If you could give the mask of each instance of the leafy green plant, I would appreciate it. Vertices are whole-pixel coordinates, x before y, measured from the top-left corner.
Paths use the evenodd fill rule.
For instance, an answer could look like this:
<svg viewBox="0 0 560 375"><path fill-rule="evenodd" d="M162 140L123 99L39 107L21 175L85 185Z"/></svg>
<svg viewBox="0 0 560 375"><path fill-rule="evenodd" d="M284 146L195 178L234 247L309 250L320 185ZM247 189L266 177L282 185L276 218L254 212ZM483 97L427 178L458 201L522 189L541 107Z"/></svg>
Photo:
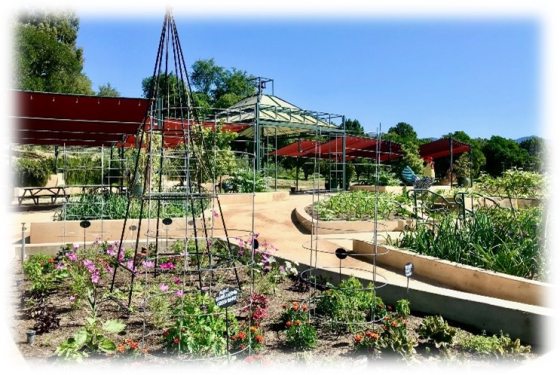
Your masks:
<svg viewBox="0 0 560 375"><path fill-rule="evenodd" d="M456 333L456 330L448 325L447 321L444 320L443 317L438 315L439 316L429 316L424 318L418 329L419 338L425 339L429 343L433 343L437 349L442 348L444 349L450 346Z"/></svg>
<svg viewBox="0 0 560 375"><path fill-rule="evenodd" d="M546 182L544 177L541 173L532 172L514 168L506 171L499 177L493 177L487 174L482 173L476 185L478 191L484 194L494 196L505 196L511 199L516 198L542 198L546 190Z"/></svg>
<svg viewBox="0 0 560 375"><path fill-rule="evenodd" d="M205 294L186 294L176 301L173 313L172 319L175 323L168 329L164 330L164 342L166 347L172 351L191 354L197 356L213 356L226 354L227 349L227 343L226 336L237 330L237 321L234 316L229 316L229 331L228 331L225 318L225 314L215 303L213 298Z"/></svg>
<svg viewBox="0 0 560 375"><path fill-rule="evenodd" d="M227 190L231 192L238 193L242 193L263 192L267 190L266 183L264 179L261 175L250 170L241 168L233 172L230 178L222 182L222 186L229 186Z"/></svg>
<svg viewBox="0 0 560 375"><path fill-rule="evenodd" d="M386 314L386 308L381 298L375 295L372 284L365 288L362 285L359 280L354 277L350 277L339 284L338 288L332 288L323 292L319 297L317 303L316 312L330 319L332 329L339 331L352 331L360 327L366 321L378 319Z"/></svg>
<svg viewBox="0 0 560 375"><path fill-rule="evenodd" d="M110 194L85 194L77 197L72 197L65 207L61 208L55 214L55 220L110 219L122 219L126 216L126 212L128 201L131 200L129 215L130 218L140 218L140 198L130 198L124 195ZM161 205L160 217L182 217L191 215L191 206L182 201L171 201ZM144 208L142 215L143 218L153 217L157 211L156 208L157 202L151 200ZM197 203L192 209L195 215L201 215L199 214L208 207L208 200L197 200Z"/></svg>
<svg viewBox="0 0 560 375"><path fill-rule="evenodd" d="M295 349L302 350L310 349L316 346L317 340L317 331L315 327L310 324L309 313L307 304L303 303L293 302L291 306L287 306L281 316L281 323L285 326L286 342L287 346Z"/></svg>
<svg viewBox="0 0 560 375"><path fill-rule="evenodd" d="M391 352L397 353L403 356L407 356L415 353L416 342L413 337L408 334L407 329L407 324L405 319L391 314L384 317L381 325L376 328L357 333L353 336L354 342L354 348L357 350L363 350L372 351L377 354Z"/></svg>
<svg viewBox="0 0 560 375"><path fill-rule="evenodd" d="M469 352L478 354L485 357L489 356L500 357L507 357L505 356L532 352L531 351L531 346L522 346L519 339L513 340L506 334L500 332L499 336L495 335L489 336L483 333L482 335L475 335L464 338L458 343L458 346Z"/></svg>
<svg viewBox="0 0 560 375"><path fill-rule="evenodd" d="M88 297L90 316L86 318L86 323L84 327L77 331L74 335L63 342L56 348L55 354L66 359L80 360L85 357L89 357L89 353L100 353L111 354L115 352L117 348L116 343L108 336L122 332L127 327L124 323L113 319L102 322L98 317L98 311L99 305L95 291L90 290Z"/></svg>
<svg viewBox="0 0 560 375"><path fill-rule="evenodd" d="M30 289L32 293L39 294L46 292L55 288L61 280L63 280L67 275L64 271L56 269L56 261L53 257L43 254L34 254L24 261L23 266L23 271L25 276L31 283L31 287Z"/></svg>
<svg viewBox="0 0 560 375"><path fill-rule="evenodd" d="M401 299L395 302L395 311L397 315L404 318L410 315L411 312L410 307L410 302L405 299Z"/></svg>
<svg viewBox="0 0 560 375"><path fill-rule="evenodd" d="M396 195L384 192L376 194L372 192L362 191L352 191L350 192L342 192L334 195L326 199L318 201L312 208L320 220L372 220L374 216L376 201L377 199L377 219L387 219L394 215L407 215L402 209Z"/></svg>

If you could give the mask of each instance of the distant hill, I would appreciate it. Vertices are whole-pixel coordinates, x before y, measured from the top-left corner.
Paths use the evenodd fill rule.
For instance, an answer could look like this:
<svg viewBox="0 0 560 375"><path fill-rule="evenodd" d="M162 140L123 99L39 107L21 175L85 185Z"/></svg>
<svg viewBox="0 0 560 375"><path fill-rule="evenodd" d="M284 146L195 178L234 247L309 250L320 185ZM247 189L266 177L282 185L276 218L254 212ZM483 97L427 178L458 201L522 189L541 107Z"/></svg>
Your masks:
<svg viewBox="0 0 560 375"><path fill-rule="evenodd" d="M536 137L534 136L524 136L526 137L522 137L515 140L515 142L520 143L525 141L531 138Z"/></svg>

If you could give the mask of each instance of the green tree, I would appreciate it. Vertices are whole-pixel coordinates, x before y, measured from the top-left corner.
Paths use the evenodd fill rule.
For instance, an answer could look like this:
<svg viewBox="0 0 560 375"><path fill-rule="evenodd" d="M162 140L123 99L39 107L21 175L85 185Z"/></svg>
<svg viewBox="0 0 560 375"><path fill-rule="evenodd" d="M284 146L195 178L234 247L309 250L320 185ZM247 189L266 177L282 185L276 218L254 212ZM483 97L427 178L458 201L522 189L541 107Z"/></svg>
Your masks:
<svg viewBox="0 0 560 375"><path fill-rule="evenodd" d="M545 158L546 153L544 140L539 137L533 136L519 143L520 147L528 152L529 157L528 164L524 166L525 169L534 171L538 171L542 170Z"/></svg>
<svg viewBox="0 0 560 375"><path fill-rule="evenodd" d="M456 131L445 135L442 137L450 138L467 144L471 146L472 161L472 165L469 160L469 165L472 166L472 171L474 177L478 176L482 167L486 164L486 158L482 150L483 142L479 139L475 139L471 138L468 134L463 131Z"/></svg>
<svg viewBox="0 0 560 375"><path fill-rule="evenodd" d="M179 79L173 72L165 74L163 72L155 77L151 76L143 79L142 84L143 96L146 98L162 98L162 102L156 105L160 105L163 110L170 108L170 117L178 117L181 112L180 108L187 108L187 90L185 82Z"/></svg>
<svg viewBox="0 0 560 375"><path fill-rule="evenodd" d="M192 66L191 80L193 90L200 94L204 95L209 98L213 97L218 85L224 78L225 71L224 68L220 67L215 64L214 59L203 59L195 61Z"/></svg>
<svg viewBox="0 0 560 375"><path fill-rule="evenodd" d="M486 158L485 172L495 177L501 175L503 171L516 167L522 167L528 164L529 160L529 155L527 151L519 146L519 144L513 140L504 138L499 136L492 136L484 145L482 150Z"/></svg>
<svg viewBox="0 0 560 375"><path fill-rule="evenodd" d="M404 122L399 122L394 126L390 128L384 138L401 144L407 143L411 143L418 144L417 134L413 127L409 124Z"/></svg>
<svg viewBox="0 0 560 375"><path fill-rule="evenodd" d="M246 97L256 94L256 90L251 80L252 76L249 75L244 71L233 68L231 71L225 70L223 75L217 85L214 95L214 106L217 108L226 108L235 104Z"/></svg>
<svg viewBox="0 0 560 375"><path fill-rule="evenodd" d="M345 121L345 125L346 133L352 135L363 135L365 134L364 129L358 120L352 119L346 119ZM338 127L342 129L342 125Z"/></svg>
<svg viewBox="0 0 560 375"><path fill-rule="evenodd" d="M63 13L57 14L44 12L24 13L18 20L15 29L16 62L17 70L14 84L16 88L23 90L82 94L92 95L93 91L91 87L91 82L83 72L83 50L75 45L79 26L79 19L72 13Z"/></svg>
<svg viewBox="0 0 560 375"><path fill-rule="evenodd" d="M100 85L97 94L97 96L106 97L119 97L120 93L115 89L117 88L112 87L110 83L108 83L104 85Z"/></svg>

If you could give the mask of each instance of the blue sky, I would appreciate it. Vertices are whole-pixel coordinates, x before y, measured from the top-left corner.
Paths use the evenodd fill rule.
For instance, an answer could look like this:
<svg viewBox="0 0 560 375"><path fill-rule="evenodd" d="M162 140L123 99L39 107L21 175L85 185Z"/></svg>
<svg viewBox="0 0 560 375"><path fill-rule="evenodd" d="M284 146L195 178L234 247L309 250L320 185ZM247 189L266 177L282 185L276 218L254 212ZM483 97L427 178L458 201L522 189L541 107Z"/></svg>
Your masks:
<svg viewBox="0 0 560 375"><path fill-rule="evenodd" d="M341 114L360 121L367 131L374 131L380 122L383 131L401 121L410 123L421 137L438 137L452 131L463 130L473 137L502 136L515 139L526 135L542 135L540 107L540 49L541 29L537 18L417 18L261 18L188 18L177 16L176 21L188 67L198 59L214 58L216 63L227 68L235 67L249 73L274 79L276 95L304 109ZM109 82L124 96L141 96L141 80L152 74L163 15L151 17L106 18L78 14L80 21L78 44L85 51L85 72L92 80L95 90L100 85Z"/></svg>

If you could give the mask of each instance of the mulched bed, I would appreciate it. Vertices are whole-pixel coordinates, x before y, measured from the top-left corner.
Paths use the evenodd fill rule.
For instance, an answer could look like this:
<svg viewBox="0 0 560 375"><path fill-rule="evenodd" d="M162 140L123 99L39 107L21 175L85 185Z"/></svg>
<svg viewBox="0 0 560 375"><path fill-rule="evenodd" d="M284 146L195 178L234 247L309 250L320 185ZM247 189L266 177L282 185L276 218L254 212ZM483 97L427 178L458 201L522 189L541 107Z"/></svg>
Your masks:
<svg viewBox="0 0 560 375"><path fill-rule="evenodd" d="M501 363L518 364L539 357L534 353L521 355L513 359L499 362L494 358L483 357L453 349L445 354L432 347L428 349L421 343L416 349L417 353L405 359L398 355L377 357L371 354L358 353L353 348L353 335L349 333L341 334L332 333L325 329L318 330L318 342L315 349L302 352L295 351L285 346L283 328L279 326L279 319L285 305L295 301L304 301L319 291L311 289L304 291L300 284L291 279L285 279L277 285L273 294L269 296L268 317L264 319L262 325L265 336L265 347L256 354L236 358L213 360L207 360L203 363L215 363L217 366L246 363L269 366L311 364L333 366L356 366L390 364L456 365L477 367ZM48 303L55 309L60 321L60 328L37 336L34 345L26 344L25 332L33 327L35 321L26 314L25 291L28 287L28 282L24 280L18 265L14 265L15 270L13 283L11 288L15 313L12 326L13 338L24 358L36 364L62 364L66 363L54 354L56 347L84 324L86 313L84 309L72 310L68 294L58 291L48 296ZM100 314L105 318L121 318L127 324L126 337L141 340L143 336L147 354L139 358L124 360L126 364L134 363L160 365L201 365L201 360L189 361L175 355L166 354L163 347L161 330L147 330L145 335L142 313L137 311L132 313L127 317L123 315L117 304L105 304ZM408 333L418 338L415 330L423 320L421 315L411 315L408 319ZM93 362L103 365L117 363L114 358L102 356L94 356L85 359L85 363ZM466 330L458 328L457 337L473 334Z"/></svg>

